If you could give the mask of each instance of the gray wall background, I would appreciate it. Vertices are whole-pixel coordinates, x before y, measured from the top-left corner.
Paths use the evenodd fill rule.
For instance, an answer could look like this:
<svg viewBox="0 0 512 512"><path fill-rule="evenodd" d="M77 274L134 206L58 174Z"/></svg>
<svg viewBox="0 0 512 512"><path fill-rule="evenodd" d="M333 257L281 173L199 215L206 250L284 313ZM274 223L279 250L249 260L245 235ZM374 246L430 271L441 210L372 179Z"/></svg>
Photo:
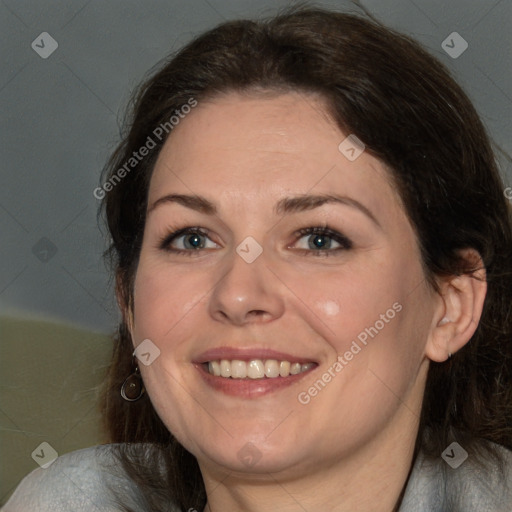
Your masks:
<svg viewBox="0 0 512 512"><path fill-rule="evenodd" d="M0 90L1 130L1 163L0 214L1 236L0 305L2 313L60 320L100 332L109 332L116 326L118 315L101 254L105 247L105 238L98 229L96 215L99 202L91 193L98 184L100 170L118 138L118 122L133 88L153 65L199 32L230 18L271 14L288 1L214 0L155 0L146 2L130 0L56 0L52 1L18 0L0 0L1 60ZM496 142L511 154L512 74L512 1L506 0L365 0L364 4L385 23L415 37L451 68L470 95ZM468 42L468 49L457 58L450 57L440 45L455 30ZM58 42L58 48L46 59L42 59L30 45L43 32L47 32ZM348 1L317 1L318 5L346 8ZM507 185L512 184L512 173L505 169Z"/></svg>

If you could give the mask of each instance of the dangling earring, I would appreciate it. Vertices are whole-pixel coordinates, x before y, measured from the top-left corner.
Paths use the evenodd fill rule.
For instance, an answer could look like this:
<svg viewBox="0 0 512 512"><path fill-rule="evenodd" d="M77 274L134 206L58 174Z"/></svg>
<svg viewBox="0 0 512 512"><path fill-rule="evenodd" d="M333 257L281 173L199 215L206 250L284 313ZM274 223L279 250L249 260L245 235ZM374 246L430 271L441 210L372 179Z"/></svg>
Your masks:
<svg viewBox="0 0 512 512"><path fill-rule="evenodd" d="M138 366L135 366L134 372L126 378L121 387L120 393L123 399L129 402L133 402L139 400L143 396L145 392L145 388L143 382Z"/></svg>

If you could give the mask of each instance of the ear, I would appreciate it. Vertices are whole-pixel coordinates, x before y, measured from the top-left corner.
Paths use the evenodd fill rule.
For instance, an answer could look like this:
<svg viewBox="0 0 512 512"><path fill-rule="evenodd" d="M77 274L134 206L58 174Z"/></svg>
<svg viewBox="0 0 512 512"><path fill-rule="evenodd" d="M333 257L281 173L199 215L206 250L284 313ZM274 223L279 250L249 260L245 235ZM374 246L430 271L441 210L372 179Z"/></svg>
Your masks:
<svg viewBox="0 0 512 512"><path fill-rule="evenodd" d="M121 272L116 273L116 285L115 290L117 302L123 317L123 319L127 326L131 334L133 334L133 314L131 304L131 302L125 281L125 278Z"/></svg>
<svg viewBox="0 0 512 512"><path fill-rule="evenodd" d="M437 362L443 362L469 342L477 328L482 312L487 289L486 274L482 259L477 251L473 249L467 249L460 252L462 257L472 263L477 270L470 274L439 278L439 299L434 314L425 352L428 358Z"/></svg>

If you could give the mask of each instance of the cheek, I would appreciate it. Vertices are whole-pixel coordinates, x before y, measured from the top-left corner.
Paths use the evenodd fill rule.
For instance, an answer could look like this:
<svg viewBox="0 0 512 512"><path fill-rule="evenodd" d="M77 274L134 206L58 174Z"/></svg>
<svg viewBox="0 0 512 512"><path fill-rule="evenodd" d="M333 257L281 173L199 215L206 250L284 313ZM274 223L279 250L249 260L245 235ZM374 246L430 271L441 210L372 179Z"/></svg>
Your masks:
<svg viewBox="0 0 512 512"><path fill-rule="evenodd" d="M418 324L418 317L428 317L427 294L424 286L417 286L423 280L421 268L414 260L386 258L387 264L372 266L372 273L353 267L348 271L334 272L309 286L308 303L310 310L307 322L314 326L329 345L329 359L323 374L307 380L301 388L303 394L298 398L301 405L309 400L313 411L321 418L330 413L334 422L343 422L350 417L354 436L359 435L362 424L371 413L376 425L388 418L401 402L396 397L405 397L414 382L418 364L421 359L421 349L426 330ZM325 378L329 383L325 390L318 380ZM340 403L344 412L338 416L332 412L340 409Z"/></svg>
<svg viewBox="0 0 512 512"><path fill-rule="evenodd" d="M339 314L340 310L339 302L332 300L328 300L324 301L320 300L316 301L315 308L318 311L327 318L335 317Z"/></svg>
<svg viewBox="0 0 512 512"><path fill-rule="evenodd" d="M166 266L145 261L141 258L134 285L134 346L139 345L144 339L149 339L159 348L160 354L149 366L139 365L146 389L156 411L169 430L182 441L188 438L186 422L176 411L190 410L191 405L189 401L192 391L184 378L183 372L188 365L186 354L190 341L197 333L190 326L196 324L194 316L204 306L200 303L208 288L203 281L204 276L191 272L184 273Z"/></svg>
<svg viewBox="0 0 512 512"><path fill-rule="evenodd" d="M352 266L348 269L341 268L314 279L296 276L294 290L308 307L301 306L303 316L329 344L333 358L344 354L348 351L357 352L357 357L347 354L350 359L357 359L363 365L367 365L370 359L374 365L401 363L408 354L416 353L409 344L416 340L419 347L421 335L414 340L415 331L410 324L410 319L428 313L425 302L427 298L422 295L425 286L418 286L424 278L420 263L412 258L400 257L396 255L384 254L381 260L371 265L364 263ZM359 352L357 345L362 348Z"/></svg>
<svg viewBox="0 0 512 512"><path fill-rule="evenodd" d="M303 288L302 296L307 298L306 302L311 311L309 315L310 322L315 323L322 334L330 343L337 353L344 352L354 339L367 328L371 327L377 322L381 326L381 316L389 311L388 317L394 317L397 311L393 308L393 304L400 301L404 294L399 283L391 278L391 272L383 272L381 278L376 278L375 273L344 272L343 270L315 280L315 285L311 286L311 279L303 283L296 281L296 290L299 296Z"/></svg>
<svg viewBox="0 0 512 512"><path fill-rule="evenodd" d="M150 266L141 261L135 280L134 293L134 299L135 343L139 343L142 339L149 338L157 344L165 340L166 344L177 338L172 332L187 315L197 306L207 289L201 275L192 272L185 274L179 273L179 269L169 269L169 267Z"/></svg>

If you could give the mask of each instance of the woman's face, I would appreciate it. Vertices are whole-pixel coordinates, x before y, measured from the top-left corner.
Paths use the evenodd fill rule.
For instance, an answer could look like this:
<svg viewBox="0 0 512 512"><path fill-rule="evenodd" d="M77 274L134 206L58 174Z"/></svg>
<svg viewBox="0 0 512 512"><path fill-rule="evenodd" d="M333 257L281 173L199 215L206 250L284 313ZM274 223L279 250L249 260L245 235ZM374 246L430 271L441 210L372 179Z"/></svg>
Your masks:
<svg viewBox="0 0 512 512"><path fill-rule="evenodd" d="M308 471L338 461L365 447L390 445L415 436L428 362L424 354L434 311L434 295L426 283L415 236L382 163L350 142L327 115L319 98L292 93L269 97L231 93L200 103L176 126L160 154L150 183L147 220L135 283L133 340L136 347L145 340L143 361L155 359L148 365L138 363L150 398L165 425L202 464L249 472ZM172 237L173 232L192 227L191 232ZM318 232L299 231L317 227Z"/></svg>

